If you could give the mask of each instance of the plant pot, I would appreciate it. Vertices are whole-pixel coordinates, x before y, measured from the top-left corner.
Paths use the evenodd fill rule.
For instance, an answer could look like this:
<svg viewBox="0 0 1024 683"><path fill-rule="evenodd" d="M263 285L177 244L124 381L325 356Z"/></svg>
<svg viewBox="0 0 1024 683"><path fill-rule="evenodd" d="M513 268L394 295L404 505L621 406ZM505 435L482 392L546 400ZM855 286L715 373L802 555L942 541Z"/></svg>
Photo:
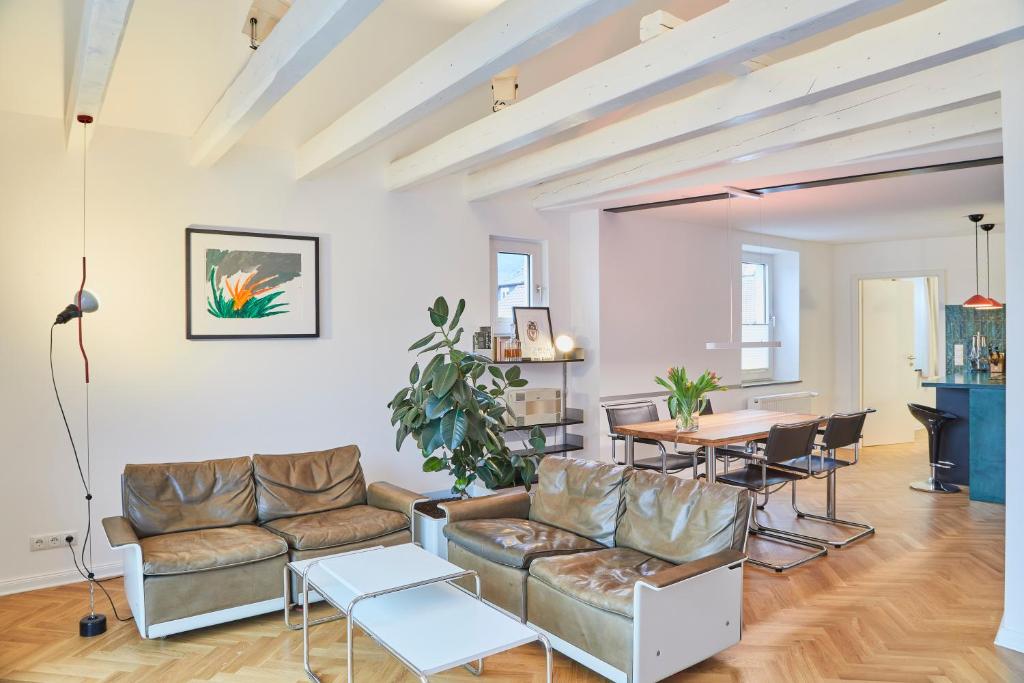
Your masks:
<svg viewBox="0 0 1024 683"><path fill-rule="evenodd" d="M447 540L444 536L443 530L447 522L446 518L437 519L417 510L414 514L415 540L427 551L447 560Z"/></svg>

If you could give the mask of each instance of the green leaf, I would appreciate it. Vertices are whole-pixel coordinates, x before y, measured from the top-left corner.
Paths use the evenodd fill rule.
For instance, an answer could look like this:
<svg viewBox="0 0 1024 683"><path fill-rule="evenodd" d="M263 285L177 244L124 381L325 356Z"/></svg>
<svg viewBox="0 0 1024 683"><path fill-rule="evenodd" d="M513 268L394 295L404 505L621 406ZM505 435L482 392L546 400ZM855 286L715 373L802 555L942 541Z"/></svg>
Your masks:
<svg viewBox="0 0 1024 683"><path fill-rule="evenodd" d="M452 409L454 403L451 396L439 397L433 394L426 399L425 410L426 417L432 420L443 417L446 413Z"/></svg>
<svg viewBox="0 0 1024 683"><path fill-rule="evenodd" d="M449 331L455 329L458 325L466 306L466 303L464 299L460 299L457 304L451 323L449 327Z"/></svg>
<svg viewBox="0 0 1024 683"><path fill-rule="evenodd" d="M414 363L410 371L409 379L410 384L415 384L418 380L420 376L420 369L418 363Z"/></svg>
<svg viewBox="0 0 1024 683"><path fill-rule="evenodd" d="M442 438L446 446L453 451L461 445L465 439L467 426L467 420L465 412L460 409L456 409L449 412L441 419L441 432Z"/></svg>
<svg viewBox="0 0 1024 683"><path fill-rule="evenodd" d="M433 306L428 310L431 322L438 327L443 327L447 321L449 311L447 301L442 297L438 297L435 301Z"/></svg>
<svg viewBox="0 0 1024 683"><path fill-rule="evenodd" d="M528 381L524 379L516 379L509 381L508 386L515 388L520 388L528 385Z"/></svg>
<svg viewBox="0 0 1024 683"><path fill-rule="evenodd" d="M508 369L505 373L505 379L511 382L513 380L519 379L521 375L521 369L518 365L514 365Z"/></svg>
<svg viewBox="0 0 1024 683"><path fill-rule="evenodd" d="M396 433L396 451L400 451L404 441L407 437L409 433L408 429L404 426L400 426Z"/></svg>
<svg viewBox="0 0 1024 683"><path fill-rule="evenodd" d="M489 365L488 370L492 376L496 379L500 380L504 380L504 375L499 367L493 365Z"/></svg>
<svg viewBox="0 0 1024 683"><path fill-rule="evenodd" d="M415 342L410 346L408 350L411 351L421 348L433 340L437 333L438 332L431 332L431 333L423 337Z"/></svg>
<svg viewBox="0 0 1024 683"><path fill-rule="evenodd" d="M435 395L442 399L448 393L458 378L458 367L454 364L450 363L448 364L438 365L434 373L433 386L433 391Z"/></svg>
<svg viewBox="0 0 1024 683"><path fill-rule="evenodd" d="M459 328L455 334L452 338L451 343L453 346L458 344L461 340L463 333L463 328Z"/></svg>
<svg viewBox="0 0 1024 683"><path fill-rule="evenodd" d="M424 385L432 379L438 365L444 362L444 356L441 354L437 354L430 360L424 368L421 374L421 380L420 384Z"/></svg>
<svg viewBox="0 0 1024 683"><path fill-rule="evenodd" d="M422 468L424 472L436 472L444 469L444 462L439 458L435 456L431 456L424 460Z"/></svg>

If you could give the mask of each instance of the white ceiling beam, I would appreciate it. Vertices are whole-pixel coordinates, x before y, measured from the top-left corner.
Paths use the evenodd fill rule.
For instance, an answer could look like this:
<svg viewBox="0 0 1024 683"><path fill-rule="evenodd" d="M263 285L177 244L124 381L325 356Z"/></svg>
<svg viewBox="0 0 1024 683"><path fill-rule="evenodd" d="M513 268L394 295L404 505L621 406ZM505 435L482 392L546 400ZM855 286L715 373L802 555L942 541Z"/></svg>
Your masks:
<svg viewBox="0 0 1024 683"><path fill-rule="evenodd" d="M70 143L70 135L78 114L82 114L98 118L121 43L132 6L134 0L87 0L84 4L74 65L66 94L64 119L66 142Z"/></svg>
<svg viewBox="0 0 1024 683"><path fill-rule="evenodd" d="M557 203L538 198L533 205L539 209L555 209L604 208L686 195L689 189L720 185L746 185L743 180L773 177L783 177L846 165L871 157L991 132L1001 129L1001 108L999 100L992 100L897 123L731 165L716 167L638 187L576 202Z"/></svg>
<svg viewBox="0 0 1024 683"><path fill-rule="evenodd" d="M382 0L302 0L291 7L216 103L192 138L191 147L191 164L198 166L209 166L215 163L228 151L284 96L311 71L379 5Z"/></svg>
<svg viewBox="0 0 1024 683"><path fill-rule="evenodd" d="M732 0L664 34L572 76L512 106L462 128L390 165L388 183L391 189L403 188L446 174L488 162L504 154L659 93L781 47L896 2L892 0L791 0L783 4L758 0Z"/></svg>
<svg viewBox="0 0 1024 683"><path fill-rule="evenodd" d="M1001 84L999 54L988 52L796 109L615 160L581 173L539 185L534 198L542 205L571 203L654 181L728 163L747 160L871 128L887 125L901 119L913 118L999 97Z"/></svg>
<svg viewBox="0 0 1024 683"><path fill-rule="evenodd" d="M739 80L719 86L468 176L464 187L469 200L485 199L506 191L527 187L633 152L673 142L708 131L807 104L930 68L1024 38L1024 4L1016 0L947 0L938 5L798 57L768 66Z"/></svg>
<svg viewBox="0 0 1024 683"><path fill-rule="evenodd" d="M417 120L446 105L478 85L486 83L493 76L532 57L628 4L631 0L507 0L429 53L301 146L297 158L297 176L302 179L350 158Z"/></svg>

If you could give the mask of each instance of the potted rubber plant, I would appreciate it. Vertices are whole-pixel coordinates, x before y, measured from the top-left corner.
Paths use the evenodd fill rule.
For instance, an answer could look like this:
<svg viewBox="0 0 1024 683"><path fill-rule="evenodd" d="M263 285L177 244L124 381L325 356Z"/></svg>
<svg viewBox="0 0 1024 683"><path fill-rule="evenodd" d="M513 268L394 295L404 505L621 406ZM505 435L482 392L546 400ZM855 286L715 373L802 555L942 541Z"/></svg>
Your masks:
<svg viewBox="0 0 1024 683"><path fill-rule="evenodd" d="M667 373L667 378L656 377L655 381L670 392L667 400L670 417L676 421L677 432L693 432L699 430L699 416L706 406L708 393L727 390L725 386L721 385L719 376L708 369L695 380L689 380L685 367L670 367Z"/></svg>
<svg viewBox="0 0 1024 683"><path fill-rule="evenodd" d="M423 459L422 468L425 472L448 471L453 477L452 494L464 497L468 486L479 480L490 490L522 483L529 490L546 443L544 432L537 426L531 431L526 452L513 452L503 438L507 415L512 414L504 397L507 389L527 386L517 365L503 370L489 358L457 349L464 330L459 324L465 309L465 300L460 299L452 312L444 297L438 297L428 311L430 322L435 329L412 344L408 349L428 357L425 364L415 361L408 375L408 385L400 389L388 404L391 411L391 423L396 429L396 449L400 450L407 437L415 440Z"/></svg>

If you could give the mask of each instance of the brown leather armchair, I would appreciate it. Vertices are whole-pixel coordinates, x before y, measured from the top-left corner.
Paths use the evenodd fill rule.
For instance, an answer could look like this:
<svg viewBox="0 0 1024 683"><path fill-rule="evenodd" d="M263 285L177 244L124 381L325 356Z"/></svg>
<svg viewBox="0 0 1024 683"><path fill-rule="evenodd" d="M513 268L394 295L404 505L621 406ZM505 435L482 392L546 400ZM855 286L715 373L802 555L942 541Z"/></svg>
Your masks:
<svg viewBox="0 0 1024 683"><path fill-rule="evenodd" d="M188 463L127 465L122 478L123 515L102 520L111 547L124 551L125 592L141 636L148 639L281 609L285 605L281 578L288 559L300 559L378 545L393 545L411 541L411 506L423 496L380 481L366 487L356 446L292 455L256 456Z"/></svg>
<svg viewBox="0 0 1024 683"><path fill-rule="evenodd" d="M571 458L545 458L533 494L518 493L443 504L449 519L445 528L450 562L479 572L484 598L545 632L556 649L612 680L642 683L659 680L704 659L739 641L742 603L742 570L752 500L746 490Z"/></svg>

